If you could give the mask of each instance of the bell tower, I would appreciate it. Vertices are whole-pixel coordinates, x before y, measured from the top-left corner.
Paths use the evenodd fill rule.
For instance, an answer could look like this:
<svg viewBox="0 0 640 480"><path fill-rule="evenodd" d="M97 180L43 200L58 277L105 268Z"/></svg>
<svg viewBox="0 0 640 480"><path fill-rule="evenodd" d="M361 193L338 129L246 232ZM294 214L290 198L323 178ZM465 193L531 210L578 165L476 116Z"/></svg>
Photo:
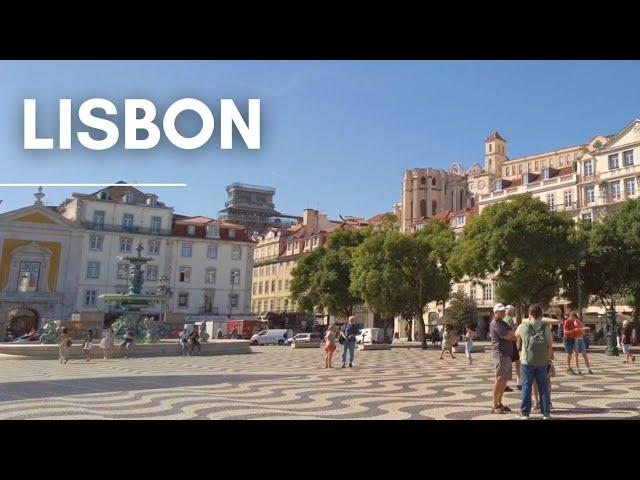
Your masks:
<svg viewBox="0 0 640 480"><path fill-rule="evenodd" d="M484 170L489 173L499 177L500 175L502 165L505 160L506 162L506 145L507 141L496 131L485 139L485 161Z"/></svg>

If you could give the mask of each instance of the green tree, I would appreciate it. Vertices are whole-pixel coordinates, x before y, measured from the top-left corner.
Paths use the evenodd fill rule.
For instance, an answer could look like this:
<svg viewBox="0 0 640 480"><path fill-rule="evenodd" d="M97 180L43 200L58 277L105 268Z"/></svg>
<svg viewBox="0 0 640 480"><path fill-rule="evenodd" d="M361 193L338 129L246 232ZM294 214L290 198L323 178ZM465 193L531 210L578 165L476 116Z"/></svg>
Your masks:
<svg viewBox="0 0 640 480"><path fill-rule="evenodd" d="M384 318L392 318L399 316L409 321L418 316L422 342L422 348L426 349L425 325L421 318L427 304L434 300L446 300L450 290L451 278L446 267L447 256L454 242L454 233L442 221L434 221L417 234L405 235L393 230L375 231L355 250L351 275L353 292L364 299L369 307Z"/></svg>
<svg viewBox="0 0 640 480"><path fill-rule="evenodd" d="M450 257L448 265L456 278L461 279L464 275L479 280L493 274L497 287L496 291L498 298L517 306L519 317L524 306L534 303L547 304L556 295L561 282L561 270L567 265L575 261L575 254L570 238L575 223L563 213L549 211L547 205L528 194L514 196L502 202L486 207L481 214L471 219L463 232Z"/></svg>
<svg viewBox="0 0 640 480"><path fill-rule="evenodd" d="M334 232L329 236L325 245L315 249L301 259L291 273L291 281L290 286L291 298L298 303L298 310L302 312L312 312L317 309L325 309L329 315L339 315L344 316L351 315L354 306L362 303L361 299L350 290L350 275L352 260L352 253L356 246L362 242L368 233L368 229L345 228Z"/></svg>
<svg viewBox="0 0 640 480"><path fill-rule="evenodd" d="M475 302L461 290L459 290L451 294L447 311L447 315L450 323L456 327L463 327L466 325L477 325L478 313Z"/></svg>

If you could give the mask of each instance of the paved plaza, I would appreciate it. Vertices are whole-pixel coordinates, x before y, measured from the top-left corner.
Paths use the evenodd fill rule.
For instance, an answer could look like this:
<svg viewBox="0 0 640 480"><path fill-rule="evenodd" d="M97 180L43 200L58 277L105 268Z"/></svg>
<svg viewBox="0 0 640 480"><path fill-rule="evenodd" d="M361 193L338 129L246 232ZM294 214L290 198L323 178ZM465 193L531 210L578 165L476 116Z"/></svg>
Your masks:
<svg viewBox="0 0 640 480"><path fill-rule="evenodd" d="M327 370L323 368L323 352L319 349L296 349L275 347L252 347L253 354L186 358L176 357L94 360L88 364L76 359L63 366L54 360L36 360L0 359L0 419L375 419L517 419L515 414L495 415L490 412L493 371L489 353L474 354L474 365L468 366L462 354L455 359L438 360L439 351L395 347L388 351L357 352L354 368ZM555 419L640 419L640 365L622 365L622 357L605 357L601 346L591 354L594 375L569 376L563 372L564 355L556 353L557 376L553 378L553 415ZM505 404L516 411L519 405L519 391L505 394ZM533 414L532 419L542 418L539 414Z"/></svg>

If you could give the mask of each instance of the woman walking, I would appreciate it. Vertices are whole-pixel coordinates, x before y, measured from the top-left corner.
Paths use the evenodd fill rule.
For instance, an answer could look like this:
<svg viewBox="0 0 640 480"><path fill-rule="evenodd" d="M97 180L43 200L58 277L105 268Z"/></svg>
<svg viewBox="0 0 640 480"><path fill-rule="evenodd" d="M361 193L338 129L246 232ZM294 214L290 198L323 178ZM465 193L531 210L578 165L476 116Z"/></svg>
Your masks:
<svg viewBox="0 0 640 480"><path fill-rule="evenodd" d="M59 359L61 364L65 364L68 362L69 350L72 344L72 341L68 332L68 328L63 326L59 341Z"/></svg>
<svg viewBox="0 0 640 480"><path fill-rule="evenodd" d="M625 357L624 364L628 364L631 358L631 363L635 363L635 356L631 354L632 332L633 334L631 324L627 319L623 323L622 333L621 338L622 350Z"/></svg>
<svg viewBox="0 0 640 480"><path fill-rule="evenodd" d="M449 325L445 325L445 329L443 333L441 343L442 347L441 352L439 359L442 360L444 355L445 351L449 353L452 359L456 358L452 352L452 327Z"/></svg>
<svg viewBox="0 0 640 480"><path fill-rule="evenodd" d="M324 346L325 354L325 368L333 368L331 362L333 353L336 349L335 329L335 324L331 324L328 328L324 338L325 340L325 348Z"/></svg>
<svg viewBox="0 0 640 480"><path fill-rule="evenodd" d="M90 362L91 358L91 353L93 338L93 333L91 329L89 329L83 343L83 348L85 355L85 362Z"/></svg>
<svg viewBox="0 0 640 480"><path fill-rule="evenodd" d="M466 328L465 340L466 342L465 347L465 351L469 366L472 364L472 358L471 354L473 346L473 340L475 336L475 332L472 326L468 325Z"/></svg>
<svg viewBox="0 0 640 480"><path fill-rule="evenodd" d="M110 355L110 351L114 348L114 344L113 330L110 324L107 328L103 329L103 337L100 344L104 351L104 360L109 359Z"/></svg>
<svg viewBox="0 0 640 480"><path fill-rule="evenodd" d="M134 338L132 329L128 329L123 337L123 341L120 344L120 349L124 348L125 350L124 358L128 360L129 352L133 346L133 342Z"/></svg>

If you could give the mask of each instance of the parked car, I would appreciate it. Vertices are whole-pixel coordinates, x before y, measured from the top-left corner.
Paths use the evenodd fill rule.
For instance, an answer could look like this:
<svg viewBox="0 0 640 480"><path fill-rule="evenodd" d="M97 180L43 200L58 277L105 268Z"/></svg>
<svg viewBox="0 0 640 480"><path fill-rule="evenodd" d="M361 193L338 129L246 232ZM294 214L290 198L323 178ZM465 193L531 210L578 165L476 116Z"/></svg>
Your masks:
<svg viewBox="0 0 640 480"><path fill-rule="evenodd" d="M286 345L290 345L293 343L321 343L322 339L319 334L315 333L300 333L296 335L287 339L285 343Z"/></svg>
<svg viewBox="0 0 640 480"><path fill-rule="evenodd" d="M291 329L272 329L270 330L263 330L258 333L253 335L250 339L251 341L251 345L267 345L271 344L276 345L285 345L285 341L295 335Z"/></svg>
<svg viewBox="0 0 640 480"><path fill-rule="evenodd" d="M362 329L358 335L356 335L356 344L362 344L364 343L369 344L375 344L379 343L392 342L392 338L385 339L385 332L383 328L366 328Z"/></svg>

